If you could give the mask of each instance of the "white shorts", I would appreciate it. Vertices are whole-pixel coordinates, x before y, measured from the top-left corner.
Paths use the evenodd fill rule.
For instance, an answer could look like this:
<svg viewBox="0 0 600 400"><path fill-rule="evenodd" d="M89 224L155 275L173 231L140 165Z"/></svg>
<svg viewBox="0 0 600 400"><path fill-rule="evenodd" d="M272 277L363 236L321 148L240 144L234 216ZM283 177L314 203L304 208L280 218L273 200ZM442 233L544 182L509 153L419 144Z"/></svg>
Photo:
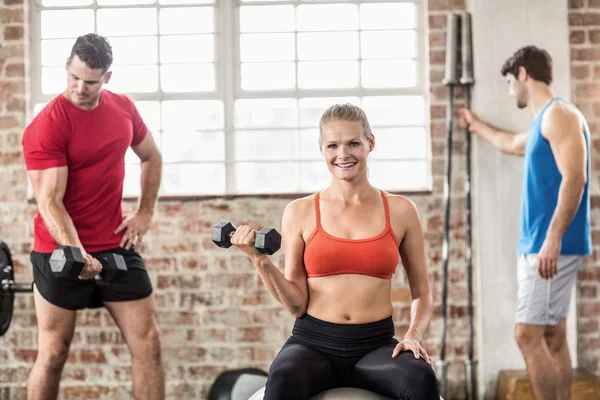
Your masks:
<svg viewBox="0 0 600 400"><path fill-rule="evenodd" d="M516 315L516 323L521 323L535 325L557 325L562 318L566 318L569 308L572 288L583 260L583 256L577 255L560 255L558 261L558 273L551 280L543 279L538 272L538 254L528 254L526 255L518 255L517 269L518 289L518 295Z"/></svg>

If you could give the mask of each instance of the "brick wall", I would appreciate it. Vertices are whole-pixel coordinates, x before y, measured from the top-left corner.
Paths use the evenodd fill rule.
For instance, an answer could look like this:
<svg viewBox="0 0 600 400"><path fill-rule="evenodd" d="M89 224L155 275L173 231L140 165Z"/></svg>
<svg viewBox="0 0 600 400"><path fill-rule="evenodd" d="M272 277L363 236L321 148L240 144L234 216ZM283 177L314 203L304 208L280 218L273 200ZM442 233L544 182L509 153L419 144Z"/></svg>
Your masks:
<svg viewBox="0 0 600 400"><path fill-rule="evenodd" d="M226 219L262 226L279 226L283 209L290 200L245 198L230 201L218 200L195 202L162 202L143 251L156 289L169 399L203 398L217 374L225 369L254 365L266 369L289 334L293 321L267 293L249 261L239 251L219 249L210 240L210 229L217 220ZM31 219L36 209L26 201L26 176L20 150L20 137L25 124L26 81L24 77L25 0L0 0L0 238L9 244L15 260L17 277L23 281L31 280L28 252L31 248ZM442 226L443 222L444 116L447 91L440 83L443 75L446 12L465 9L465 0L429 0L429 26L433 171L434 190L431 195L410 196L418 205L426 229L427 251L436 302L436 313L426 339L426 347L433 358L439 353ZM80 312L71 355L63 373L62 399L130 399L130 357L120 334L104 310ZM463 384L462 360L466 353L466 291L464 267L464 202L462 133L457 131L455 147L449 300L448 345L449 375L452 397L460 398ZM600 8L600 2L591 0L588 9L582 1L571 1L573 85L575 99L589 118L594 133L600 131L600 104L593 101L600 89L592 80L600 75L600 53L593 48L600 39ZM37 341L32 296L18 293L12 327L0 340L0 399L25 399L25 383L36 352ZM579 362L600 373L599 301L597 295L600 273L598 248L582 272L579 287ZM405 299L406 281L400 272L394 279L395 318L399 336L404 333L408 320L409 306ZM598 177L595 173L594 216L599 216ZM130 209L134 204L125 202L125 208ZM600 149L597 137L594 148ZM281 255L275 258L281 266Z"/></svg>
<svg viewBox="0 0 600 400"><path fill-rule="evenodd" d="M596 83L600 75L600 0L569 0L569 12L571 55L572 93L573 100L586 116L591 131L592 171L591 181L592 187L592 217L594 254L586 260L586 264L580 273L577 287L578 301L578 356L580 365L600 374L600 250L600 155L596 152L600 151L600 84Z"/></svg>

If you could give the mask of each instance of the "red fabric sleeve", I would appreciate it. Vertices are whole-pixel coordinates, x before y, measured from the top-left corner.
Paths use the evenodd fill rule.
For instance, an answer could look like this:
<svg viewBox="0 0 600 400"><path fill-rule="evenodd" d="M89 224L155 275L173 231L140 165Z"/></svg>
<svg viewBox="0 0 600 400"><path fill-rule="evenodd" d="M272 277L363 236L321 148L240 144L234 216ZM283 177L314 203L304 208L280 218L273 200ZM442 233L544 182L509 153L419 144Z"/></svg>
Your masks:
<svg viewBox="0 0 600 400"><path fill-rule="evenodd" d="M23 154L27 170L40 170L49 168L67 166L67 136L64 128L60 128L57 122L46 116L41 117L36 119L25 129L22 139Z"/></svg>
<svg viewBox="0 0 600 400"><path fill-rule="evenodd" d="M132 119L133 125L133 136L131 145L134 146L140 144L144 139L148 133L148 129L139 112L133 101L128 98L127 99L130 105Z"/></svg>

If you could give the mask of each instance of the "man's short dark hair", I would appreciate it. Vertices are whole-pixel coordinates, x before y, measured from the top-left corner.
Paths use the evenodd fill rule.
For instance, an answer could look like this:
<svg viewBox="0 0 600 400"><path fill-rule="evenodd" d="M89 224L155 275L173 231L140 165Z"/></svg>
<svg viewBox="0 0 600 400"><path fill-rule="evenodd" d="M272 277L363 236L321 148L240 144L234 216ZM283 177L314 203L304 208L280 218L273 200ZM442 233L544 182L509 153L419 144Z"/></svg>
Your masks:
<svg viewBox="0 0 600 400"><path fill-rule="evenodd" d="M107 39L95 33L91 33L78 37L71 51L70 60L76 55L90 68L95 69L102 69L107 72L113 61L113 57L112 48Z"/></svg>
<svg viewBox="0 0 600 400"><path fill-rule="evenodd" d="M552 81L552 59L548 52L535 46L531 45L518 49L504 64L501 69L501 73L504 77L509 73L513 75L518 79L519 69L520 67L524 67L530 77L537 81L539 81L550 85Z"/></svg>

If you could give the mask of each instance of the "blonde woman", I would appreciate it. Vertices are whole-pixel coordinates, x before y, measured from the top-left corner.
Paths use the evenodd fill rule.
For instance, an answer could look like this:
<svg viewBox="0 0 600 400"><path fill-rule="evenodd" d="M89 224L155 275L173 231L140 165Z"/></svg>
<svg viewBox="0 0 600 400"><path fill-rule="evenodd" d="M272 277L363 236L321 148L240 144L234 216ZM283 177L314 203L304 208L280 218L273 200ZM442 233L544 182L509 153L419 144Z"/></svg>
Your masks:
<svg viewBox="0 0 600 400"><path fill-rule="evenodd" d="M239 226L231 241L250 257L268 291L296 318L293 332L271 365L265 391L265 400L301 400L335 387L358 387L392 398L402 399L439 400L439 392L430 359L421 343L432 314L432 297L425 254L424 237L420 217L414 203L402 196L389 194L371 185L367 175L367 160L376 143L365 112L355 105L339 104L328 108L321 117L319 145L332 177L330 186L313 195L293 201L284 210L282 222L282 239L286 265L282 274L267 256L257 251L254 245L255 230L248 226ZM400 260L405 269L413 299L410 327L403 337L395 340L395 330L392 318L391 279Z"/></svg>

